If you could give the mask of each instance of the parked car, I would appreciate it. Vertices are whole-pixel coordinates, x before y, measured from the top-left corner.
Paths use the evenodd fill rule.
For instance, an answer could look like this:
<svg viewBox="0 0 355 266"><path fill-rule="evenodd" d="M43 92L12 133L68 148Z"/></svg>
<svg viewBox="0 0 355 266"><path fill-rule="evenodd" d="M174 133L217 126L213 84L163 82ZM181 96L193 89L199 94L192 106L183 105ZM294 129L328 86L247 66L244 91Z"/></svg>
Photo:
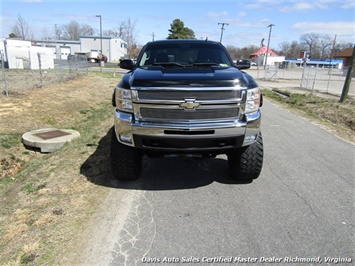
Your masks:
<svg viewBox="0 0 355 266"><path fill-rule="evenodd" d="M245 69L250 68L251 64L251 62L249 60L245 59L240 59L238 60L237 60L235 64L237 68L241 69Z"/></svg>

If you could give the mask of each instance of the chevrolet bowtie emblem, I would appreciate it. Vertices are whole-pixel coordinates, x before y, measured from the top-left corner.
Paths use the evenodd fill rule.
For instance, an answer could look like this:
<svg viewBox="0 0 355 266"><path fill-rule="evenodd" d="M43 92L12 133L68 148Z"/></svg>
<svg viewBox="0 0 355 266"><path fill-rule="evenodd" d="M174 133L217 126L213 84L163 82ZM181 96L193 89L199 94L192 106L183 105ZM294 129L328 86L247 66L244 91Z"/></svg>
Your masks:
<svg viewBox="0 0 355 266"><path fill-rule="evenodd" d="M199 107L200 105L200 103L194 101L197 99L183 99L186 101L182 103L181 102L180 107L182 107L186 109L195 109Z"/></svg>

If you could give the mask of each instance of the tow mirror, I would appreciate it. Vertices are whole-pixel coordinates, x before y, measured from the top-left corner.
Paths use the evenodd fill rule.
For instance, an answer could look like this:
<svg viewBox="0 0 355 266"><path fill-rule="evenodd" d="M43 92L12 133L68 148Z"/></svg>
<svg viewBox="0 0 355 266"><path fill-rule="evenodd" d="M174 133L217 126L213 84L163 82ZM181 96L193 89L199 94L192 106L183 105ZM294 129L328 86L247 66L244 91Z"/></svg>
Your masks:
<svg viewBox="0 0 355 266"><path fill-rule="evenodd" d="M124 69L131 70L135 67L135 64L132 59L124 59L122 60L121 60L119 64L120 68Z"/></svg>

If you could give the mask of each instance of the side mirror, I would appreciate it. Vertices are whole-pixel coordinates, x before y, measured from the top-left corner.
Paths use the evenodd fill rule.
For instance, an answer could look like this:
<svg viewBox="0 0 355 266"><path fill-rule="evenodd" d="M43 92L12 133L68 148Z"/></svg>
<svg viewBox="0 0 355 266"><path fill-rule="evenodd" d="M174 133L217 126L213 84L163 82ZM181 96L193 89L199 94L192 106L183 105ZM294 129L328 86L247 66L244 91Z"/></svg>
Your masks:
<svg viewBox="0 0 355 266"><path fill-rule="evenodd" d="M235 64L235 67L239 69L239 70L244 69L249 69L251 66L251 64L249 60L243 59L239 59L241 60L237 60Z"/></svg>
<svg viewBox="0 0 355 266"><path fill-rule="evenodd" d="M131 70L135 67L136 64L134 63L132 59L125 59L121 60L119 64L120 68L124 69Z"/></svg>

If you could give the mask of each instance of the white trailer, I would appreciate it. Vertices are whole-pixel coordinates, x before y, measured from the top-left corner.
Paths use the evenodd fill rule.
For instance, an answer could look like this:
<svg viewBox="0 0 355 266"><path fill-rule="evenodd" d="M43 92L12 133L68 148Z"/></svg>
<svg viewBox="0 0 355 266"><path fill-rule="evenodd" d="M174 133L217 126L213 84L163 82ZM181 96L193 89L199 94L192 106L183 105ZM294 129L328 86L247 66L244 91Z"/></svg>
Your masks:
<svg viewBox="0 0 355 266"><path fill-rule="evenodd" d="M0 61L3 60L1 61L5 62L7 62L5 47L5 39L0 39ZM1 65L2 62L1 62L0 63L0 67Z"/></svg>
<svg viewBox="0 0 355 266"><path fill-rule="evenodd" d="M53 69L54 67L53 52L51 48L32 46L30 41L17 40L7 39L6 42L6 48L7 60L9 69Z"/></svg>
<svg viewBox="0 0 355 266"><path fill-rule="evenodd" d="M95 52L100 53L101 51L103 55L107 57L107 62L116 62L118 63L120 59L127 57L127 43L120 38L110 37L102 37L102 38L95 36L81 36L80 39L81 47L81 51L86 53ZM102 44L102 52L101 49L101 42Z"/></svg>

